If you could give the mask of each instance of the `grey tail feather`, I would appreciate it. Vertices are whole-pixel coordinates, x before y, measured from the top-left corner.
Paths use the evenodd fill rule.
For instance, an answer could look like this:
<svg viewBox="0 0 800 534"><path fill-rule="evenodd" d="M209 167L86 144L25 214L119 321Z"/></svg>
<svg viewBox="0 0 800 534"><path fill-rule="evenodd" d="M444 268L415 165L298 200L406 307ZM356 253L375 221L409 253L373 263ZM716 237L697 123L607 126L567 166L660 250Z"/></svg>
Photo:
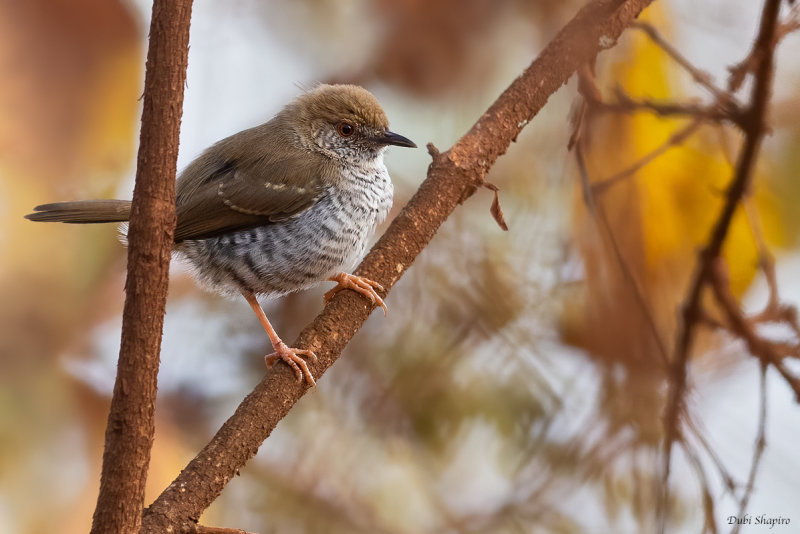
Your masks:
<svg viewBox="0 0 800 534"><path fill-rule="evenodd" d="M124 200L84 200L82 201L60 202L36 206L33 213L24 216L27 219L40 222L60 222L74 224L117 222L129 221L131 202Z"/></svg>

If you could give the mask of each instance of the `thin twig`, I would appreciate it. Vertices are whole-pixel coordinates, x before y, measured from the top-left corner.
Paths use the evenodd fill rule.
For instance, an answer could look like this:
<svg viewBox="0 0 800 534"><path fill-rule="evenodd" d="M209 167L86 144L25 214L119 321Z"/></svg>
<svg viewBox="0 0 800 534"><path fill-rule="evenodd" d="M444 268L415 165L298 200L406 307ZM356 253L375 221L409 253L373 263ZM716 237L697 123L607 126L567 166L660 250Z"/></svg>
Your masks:
<svg viewBox="0 0 800 534"><path fill-rule="evenodd" d="M593 65L587 64L578 69L578 90L584 100L579 110L575 113L573 129L568 146L570 151L582 134L585 121L596 111L623 113L645 110L662 115L677 114L692 117L692 121L684 128L675 132L663 143L630 166L608 178L596 180L591 186L593 194L600 195L615 184L628 178L656 159L668 150L681 144L696 131L701 124L712 116L712 110L690 105L659 103L648 101L635 101L619 89L617 91L617 103L604 102L594 77ZM730 113L718 106L715 112L720 119L729 118ZM588 189L584 189L584 200L587 200Z"/></svg>
<svg viewBox="0 0 800 534"><path fill-rule="evenodd" d="M589 64L578 70L579 83L578 89L593 111L620 113L629 113L642 111L649 112L662 117L681 116L698 118L711 122L721 123L727 121L737 123L740 117L740 112L738 106L728 100L716 99L712 105L704 105L694 102L683 103L655 101L648 99L636 99L627 94L621 87L617 87L614 92L616 100L612 102L605 101L596 82L594 72Z"/></svg>
<svg viewBox="0 0 800 534"><path fill-rule="evenodd" d="M680 145L688 139L702 124L704 120L695 118L682 128L674 132L666 141L625 169L607 178L595 181L592 185L594 194L599 195L603 193L608 189L616 184L629 178L669 150Z"/></svg>
<svg viewBox="0 0 800 534"><path fill-rule="evenodd" d="M788 357L796 358L800 357L800 344L786 341L770 341L762 340L762 342L771 344L772 352L780 359ZM715 330L720 330L726 332L734 337L741 337L740 332L734 327L719 320L711 316L702 308L697 324L707 326ZM754 329L756 325L765 322L783 322L780 313L787 308L782 306L775 312L764 315L763 312L755 316L747 317L742 316L744 321L749 325L748 328Z"/></svg>
<svg viewBox="0 0 800 534"><path fill-rule="evenodd" d="M716 86L713 82L709 74L697 68L662 36L653 26L643 21L636 21L630 26L642 31L657 45L663 50L677 63L688 72L697 83L704 87L721 103L731 102L733 105L735 102L731 93Z"/></svg>
<svg viewBox="0 0 800 534"><path fill-rule="evenodd" d="M760 216L755 206L751 200L746 198L743 203L757 246L759 255L759 265L765 277L768 287L768 300L763 310L750 319L753 323L768 322L782 322L791 328L796 336L800 337L800 321L798 321L798 312L796 307L790 304L780 303L774 257L766 245L763 233Z"/></svg>
<svg viewBox="0 0 800 534"><path fill-rule="evenodd" d="M747 75L756 71L757 66L760 61L760 53L762 52L754 47L742 61L728 69L730 73L728 86L730 91L735 92L740 88ZM800 27L798 4L791 9L786 21L779 22L772 37L771 45L774 50L780 40L788 35Z"/></svg>
<svg viewBox="0 0 800 534"><path fill-rule="evenodd" d="M733 169L735 168L735 164L729 139L728 138L727 131L723 124L718 124L716 130L718 134L719 144L722 154L730 168Z"/></svg>
<svg viewBox="0 0 800 534"><path fill-rule="evenodd" d="M705 105L695 102L680 103L668 101L657 101L649 99L635 99L624 92L620 87L615 90L616 101L612 102L598 101L593 103L597 110L601 111L618 113L647 112L654 114L660 117L690 117L713 123L731 122L737 124L740 117L737 110L724 107L716 103Z"/></svg>
<svg viewBox="0 0 800 534"><path fill-rule="evenodd" d="M744 517L751 496L754 488L756 476L761 459L766 446L766 441L765 437L766 431L767 410L766 375L767 365L762 361L760 366L759 389L759 412L757 426L757 431L751 464L744 492L741 499L738 513L738 517ZM738 534L741 528L741 523L737 523L731 534Z"/></svg>
<svg viewBox="0 0 800 534"><path fill-rule="evenodd" d="M765 364L772 365L783 377L795 393L796 400L800 403L800 379L791 374L784 364L781 354L777 351L772 343L759 337L753 326L743 314L735 298L731 293L725 263L718 257L710 269L708 281L712 288L717 301L725 314L732 330L746 343L751 354L757 357Z"/></svg>
<svg viewBox="0 0 800 534"><path fill-rule="evenodd" d="M752 317L751 320L756 323L781 322L785 324L794 331L795 336L800 337L800 321L798 318L798 310L794 305L780 303L774 308L770 309L766 309Z"/></svg>
<svg viewBox="0 0 800 534"><path fill-rule="evenodd" d="M776 309L780 306L775 267L774 257L766 245L759 213L751 198L744 198L742 202L753 237L757 247L759 260L759 265L763 272L767 281L769 294L767 303L764 311Z"/></svg>
<svg viewBox="0 0 800 534"><path fill-rule="evenodd" d="M722 461L718 454L713 448L695 422L691 417L686 417L686 426L691 431L715 466L723 482L726 489L731 495L735 496L737 485L736 481Z"/></svg>
<svg viewBox="0 0 800 534"><path fill-rule="evenodd" d="M776 33L776 40L780 40L797 30L800 29L800 2L791 8L785 20L780 23Z"/></svg>
<svg viewBox="0 0 800 534"><path fill-rule="evenodd" d="M614 255L617 264L641 311L653 339L656 345L661 362L666 366L668 357L666 347L661 337L652 312L642 292L634 275L623 256L603 207L595 202L594 195L583 155L583 136L578 133L571 136L575 139L574 148L576 160L579 171L584 200L588 210L600 228L601 234L609 244ZM582 124L576 127L582 128Z"/></svg>
<svg viewBox="0 0 800 534"><path fill-rule="evenodd" d="M703 533L718 534L715 518L715 510L714 499L711 493L709 485L708 478L702 463L697 453L686 444L684 444L684 450L699 479L703 496L704 522Z"/></svg>

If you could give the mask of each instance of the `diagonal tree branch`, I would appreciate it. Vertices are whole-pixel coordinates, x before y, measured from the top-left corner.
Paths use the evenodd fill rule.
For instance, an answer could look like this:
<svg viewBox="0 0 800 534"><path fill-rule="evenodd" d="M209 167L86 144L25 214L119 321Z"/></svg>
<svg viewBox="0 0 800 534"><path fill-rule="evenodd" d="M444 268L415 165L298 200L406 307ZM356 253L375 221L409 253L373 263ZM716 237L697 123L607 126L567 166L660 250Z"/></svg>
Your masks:
<svg viewBox="0 0 800 534"><path fill-rule="evenodd" d="M159 358L175 220L175 179L184 86L187 66L191 0L155 0L153 7L146 71L140 142L128 237L128 265L118 368L106 431L100 486L91 532L95 534L140 532L145 486L154 432L154 409Z"/></svg>
<svg viewBox="0 0 800 534"><path fill-rule="evenodd" d="M433 237L436 231L458 205L474 193L497 158L504 153L523 128L580 66L590 61L602 50L613 46L620 35L652 0L594 0L586 6L563 28L534 61L500 96L465 135L448 151L440 153L430 146L433 161L429 167L427 179L366 257L355 273L379 281L388 290L393 286ZM308 389L299 384L287 366L276 366L246 398L208 444L145 512L142 532L182 531L190 528L238 471L255 453L277 424ZM303 330L293 346L314 350L320 359L311 367L315 376L321 376L335 361L374 308L350 292L340 292L311 324Z"/></svg>

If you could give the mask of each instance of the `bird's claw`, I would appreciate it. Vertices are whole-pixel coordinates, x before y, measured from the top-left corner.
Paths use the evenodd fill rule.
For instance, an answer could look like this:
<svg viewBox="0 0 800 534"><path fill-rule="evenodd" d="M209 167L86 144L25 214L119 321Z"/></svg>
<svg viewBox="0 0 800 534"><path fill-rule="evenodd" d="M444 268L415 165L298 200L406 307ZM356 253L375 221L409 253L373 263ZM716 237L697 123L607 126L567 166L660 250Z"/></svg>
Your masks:
<svg viewBox="0 0 800 534"><path fill-rule="evenodd" d="M271 367L279 360L283 361L289 365L292 369L297 377L298 382L302 382L304 378L307 383L312 387L316 387L316 382L305 361L302 357L307 357L312 359L316 362L318 359L315 353L309 350L293 348L289 347L283 343L281 343L275 347L275 352L265 356L265 362L267 367Z"/></svg>
<svg viewBox="0 0 800 534"><path fill-rule="evenodd" d="M335 294L344 289L350 289L369 299L373 304L382 308L386 317L389 313L383 300L376 290L385 291L382 285L370 279L363 277L342 272L328 279L338 283L335 287L324 294L324 301L326 305L332 298Z"/></svg>

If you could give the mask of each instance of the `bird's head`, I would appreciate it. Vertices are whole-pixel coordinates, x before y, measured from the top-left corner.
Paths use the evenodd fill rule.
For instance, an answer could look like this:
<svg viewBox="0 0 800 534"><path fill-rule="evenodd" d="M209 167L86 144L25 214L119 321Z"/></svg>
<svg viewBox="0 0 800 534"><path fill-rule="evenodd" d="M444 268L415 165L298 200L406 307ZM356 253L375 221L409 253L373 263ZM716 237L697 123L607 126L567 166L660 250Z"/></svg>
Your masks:
<svg viewBox="0 0 800 534"><path fill-rule="evenodd" d="M330 156L347 160L370 160L381 154L386 146L391 145L416 148L414 143L405 137L390 131L386 115L375 97L368 91L361 87L353 85L330 85L322 84L298 97L286 107L285 112L293 118L295 130L302 144L308 149L319 150Z"/></svg>

